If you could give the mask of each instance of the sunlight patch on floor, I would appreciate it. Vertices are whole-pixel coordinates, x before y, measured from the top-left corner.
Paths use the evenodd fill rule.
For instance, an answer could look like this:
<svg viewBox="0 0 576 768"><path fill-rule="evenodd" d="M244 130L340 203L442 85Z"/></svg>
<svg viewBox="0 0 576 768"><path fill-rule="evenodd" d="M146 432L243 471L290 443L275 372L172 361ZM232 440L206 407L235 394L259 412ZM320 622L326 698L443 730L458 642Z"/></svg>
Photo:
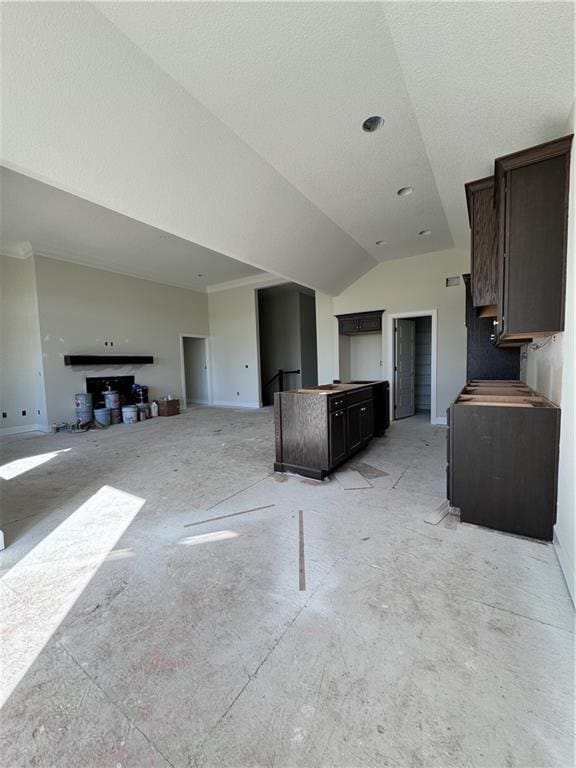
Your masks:
<svg viewBox="0 0 576 768"><path fill-rule="evenodd" d="M103 486L35 547L0 579L0 596L1 600L0 621L3 630L0 639L0 657L2 661L2 673L0 677L0 706L1 708L37 658L46 644L144 504L144 499L109 486Z"/></svg>
<svg viewBox="0 0 576 768"><path fill-rule="evenodd" d="M71 448L67 448L51 452L28 457L21 458L8 463L0 467L0 477L7 481L20 475L45 463L60 454L71 450Z"/></svg>
<svg viewBox="0 0 576 768"><path fill-rule="evenodd" d="M193 545L237 538L240 534L226 530L225 530L199 535L186 537L180 540L178 544L189 545Z"/></svg>

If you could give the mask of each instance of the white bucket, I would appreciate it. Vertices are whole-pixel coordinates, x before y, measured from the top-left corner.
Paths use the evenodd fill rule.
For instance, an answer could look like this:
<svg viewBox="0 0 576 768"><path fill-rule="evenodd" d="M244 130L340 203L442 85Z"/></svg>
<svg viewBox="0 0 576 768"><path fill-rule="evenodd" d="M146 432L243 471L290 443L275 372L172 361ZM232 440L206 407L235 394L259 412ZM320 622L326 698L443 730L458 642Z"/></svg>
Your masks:
<svg viewBox="0 0 576 768"><path fill-rule="evenodd" d="M120 403L119 396L119 392L115 391L104 391L103 394L106 408L113 409L119 407Z"/></svg>
<svg viewBox="0 0 576 768"><path fill-rule="evenodd" d="M94 418L97 423L103 426L109 426L111 418L111 413L110 409L106 408L95 408L94 411Z"/></svg>
<svg viewBox="0 0 576 768"><path fill-rule="evenodd" d="M136 405L128 405L122 407L122 416L124 424L135 424L138 420L138 410Z"/></svg>

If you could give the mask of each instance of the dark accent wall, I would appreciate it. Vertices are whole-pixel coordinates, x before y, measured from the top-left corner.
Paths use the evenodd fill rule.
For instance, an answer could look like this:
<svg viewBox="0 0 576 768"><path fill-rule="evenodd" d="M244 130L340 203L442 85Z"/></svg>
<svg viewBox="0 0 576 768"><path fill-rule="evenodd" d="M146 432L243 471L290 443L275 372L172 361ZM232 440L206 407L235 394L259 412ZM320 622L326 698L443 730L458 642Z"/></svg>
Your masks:
<svg viewBox="0 0 576 768"><path fill-rule="evenodd" d="M520 375L520 348L496 348L489 338L493 331L493 318L478 318L477 309L473 306L472 301L470 282L470 275L463 275L466 287L466 315L467 337L467 380L476 379L518 379Z"/></svg>

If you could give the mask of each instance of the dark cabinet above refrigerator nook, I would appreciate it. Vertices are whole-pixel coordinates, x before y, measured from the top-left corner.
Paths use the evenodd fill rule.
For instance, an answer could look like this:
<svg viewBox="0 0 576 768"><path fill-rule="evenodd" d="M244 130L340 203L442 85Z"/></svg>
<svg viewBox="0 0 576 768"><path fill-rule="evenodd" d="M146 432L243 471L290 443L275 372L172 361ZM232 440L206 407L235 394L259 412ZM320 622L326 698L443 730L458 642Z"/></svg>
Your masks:
<svg viewBox="0 0 576 768"><path fill-rule="evenodd" d="M352 335L370 333L380 333L382 329L382 316L385 310L377 310L375 311L361 312L336 315L338 322L340 335Z"/></svg>
<svg viewBox="0 0 576 768"><path fill-rule="evenodd" d="M471 284L472 302L475 307L493 307L496 311L497 293L498 258L497 251L497 228L496 213L494 205L494 176L471 182L465 185L468 213L471 232Z"/></svg>
<svg viewBox="0 0 576 768"><path fill-rule="evenodd" d="M465 184L471 235L471 286L472 300L479 317L493 316L492 340L497 346L506 347L526 344L538 337L549 336L564 330L565 283L570 156L572 135L495 159L495 175Z"/></svg>

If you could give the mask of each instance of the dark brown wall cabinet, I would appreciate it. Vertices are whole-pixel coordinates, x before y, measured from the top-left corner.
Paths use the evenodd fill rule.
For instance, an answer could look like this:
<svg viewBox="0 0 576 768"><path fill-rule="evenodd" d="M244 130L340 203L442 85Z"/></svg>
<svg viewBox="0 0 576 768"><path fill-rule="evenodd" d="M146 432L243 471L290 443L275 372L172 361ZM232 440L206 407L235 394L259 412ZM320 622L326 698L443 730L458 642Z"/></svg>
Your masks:
<svg viewBox="0 0 576 768"><path fill-rule="evenodd" d="M382 435L388 423L389 393L388 382L367 382L363 385L342 383L276 393L274 403L276 459L274 466L275 471L284 472L289 471L318 479L322 479L355 452L366 446L374 435Z"/></svg>
<svg viewBox="0 0 576 768"><path fill-rule="evenodd" d="M560 408L519 381L473 380L464 388L448 410L448 461L447 474L448 496L451 505L460 508L462 521L533 538L551 540L556 517L557 478Z"/></svg>
<svg viewBox="0 0 576 768"><path fill-rule="evenodd" d="M337 315L339 326L339 335L353 335L361 333L377 333L382 331L382 315L385 310L376 310L367 312Z"/></svg>
<svg viewBox="0 0 576 768"><path fill-rule="evenodd" d="M520 340L525 342L534 337L550 335L564 330L565 280L570 152L572 136L566 137L500 158L495 161L495 190L498 227L498 281L496 343L503 344Z"/></svg>
<svg viewBox="0 0 576 768"><path fill-rule="evenodd" d="M471 230L471 288L473 307L483 307L496 305L497 299L498 271L497 236L497 219L494 204L494 177L488 177L465 184L468 213Z"/></svg>

